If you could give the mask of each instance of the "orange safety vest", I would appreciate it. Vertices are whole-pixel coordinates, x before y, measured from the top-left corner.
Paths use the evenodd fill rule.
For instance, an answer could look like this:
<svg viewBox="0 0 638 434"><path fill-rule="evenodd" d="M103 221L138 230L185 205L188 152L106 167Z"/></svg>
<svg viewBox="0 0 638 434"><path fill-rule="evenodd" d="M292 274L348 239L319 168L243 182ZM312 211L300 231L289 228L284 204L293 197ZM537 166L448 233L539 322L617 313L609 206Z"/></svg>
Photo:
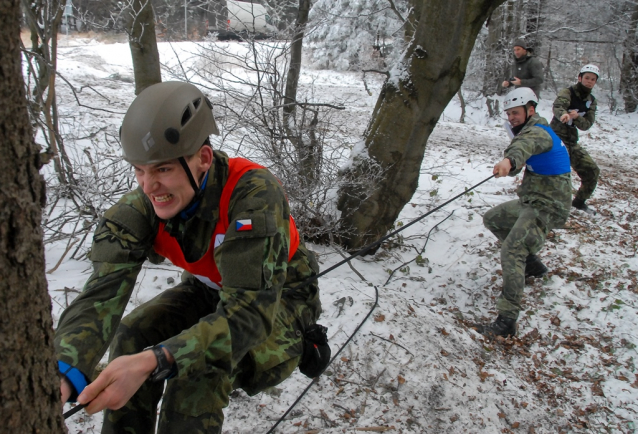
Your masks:
<svg viewBox="0 0 638 434"><path fill-rule="evenodd" d="M226 232L229 226L228 215L229 202L233 191L238 181L246 172L256 169L262 169L263 167L246 159L240 158L229 158L229 175L222 191L219 207L219 217L210 242L208 251L198 261L191 263L187 262L177 240L164 230L165 224L160 222L159 229L154 242L154 248L157 253L168 259L175 265L184 269L212 288L221 289L222 285L222 278L214 259L214 251L223 241ZM290 236L288 261L290 261L296 252L299 245L299 236L294 219L290 215Z"/></svg>

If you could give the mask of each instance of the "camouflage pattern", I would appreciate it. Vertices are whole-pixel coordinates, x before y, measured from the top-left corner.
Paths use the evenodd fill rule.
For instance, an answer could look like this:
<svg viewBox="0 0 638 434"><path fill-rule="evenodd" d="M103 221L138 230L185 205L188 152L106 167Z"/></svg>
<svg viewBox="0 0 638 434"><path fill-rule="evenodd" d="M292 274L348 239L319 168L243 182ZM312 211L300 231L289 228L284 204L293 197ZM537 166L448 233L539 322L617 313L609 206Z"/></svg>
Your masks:
<svg viewBox="0 0 638 434"><path fill-rule="evenodd" d="M572 106L572 97L570 88L565 88L559 92L553 104L553 111L554 117L550 124L551 127L567 147L569 152L571 165L581 179L581 185L575 197L584 201L590 198L596 188L600 170L597 165L585 149L578 144L579 135L578 130L586 131L594 124L597 107L597 101L586 88L579 84L570 86L578 98L586 102L591 102L589 109L584 116L580 116L574 120L571 126L567 124L560 122L560 117L564 114L568 113L568 109Z"/></svg>
<svg viewBox="0 0 638 434"><path fill-rule="evenodd" d="M541 250L549 230L562 227L568 218L571 205L571 179L569 173L551 176L536 174L530 171L525 171L522 183L517 192L520 200L510 201L490 209L484 216L484 224L501 242L501 263L503 274L503 290L497 302L498 313L506 318L517 319L520 311L525 279L525 258L530 254L536 254ZM509 173L510 177L518 174L530 156L546 152L552 148L552 140L547 131L533 126L538 124L547 125L545 118L534 115L506 149L504 156L511 158L515 161L517 169Z"/></svg>
<svg viewBox="0 0 638 434"><path fill-rule="evenodd" d="M217 292L186 273L181 284L162 293L121 320L143 262L153 253L153 241L160 222L149 201L140 189L128 193L106 213L95 233L91 254L94 270L82 293L63 313L56 333L55 344L59 359L76 367L90 378L96 365L112 341L111 357L139 352L149 345L162 344L175 356L178 375L168 381L159 423L161 432L219 432L223 417L221 410L228 402L228 393L238 386L252 394L279 383L290 375L300 360L304 326L315 322L321 311L317 283L293 291L289 288L318 272L318 266L311 252L301 243L294 257L288 263L289 209L281 185L266 169L252 170L242 177L235 188L229 204L230 227L225 240L216 251L215 258L222 277L223 289ZM186 222L176 219L166 222L166 230L176 234L187 259L196 261L208 250L213 230L219 214L219 199L228 174L228 156L215 150L215 159L201 203L194 215ZM107 413L103 432L129 432L139 434L153 431L157 403L162 394L162 385L145 384L123 409ZM233 238L234 221L257 213L265 214L276 223L276 230L268 234L252 233L252 238ZM192 420L193 430L170 430L171 418Z"/></svg>
<svg viewBox="0 0 638 434"><path fill-rule="evenodd" d="M528 54L520 59L516 57L511 69L511 76L507 79L517 77L521 80L521 85L516 87L528 87L532 89L538 98L540 98L541 85L544 81L543 76L543 68L541 62L530 54Z"/></svg>

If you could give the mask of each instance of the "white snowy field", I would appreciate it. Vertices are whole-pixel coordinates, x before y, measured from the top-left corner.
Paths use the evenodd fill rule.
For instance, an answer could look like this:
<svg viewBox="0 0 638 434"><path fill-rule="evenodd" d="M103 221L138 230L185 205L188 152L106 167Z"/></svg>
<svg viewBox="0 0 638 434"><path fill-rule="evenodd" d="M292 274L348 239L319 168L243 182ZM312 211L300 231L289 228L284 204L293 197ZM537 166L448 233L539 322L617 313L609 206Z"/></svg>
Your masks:
<svg viewBox="0 0 638 434"><path fill-rule="evenodd" d="M488 342L467 326L473 322L490 321L496 316L494 304L502 283L499 250L494 236L482 225L482 215L492 206L514 198L519 178L493 179L407 229L399 238L385 244L373 257L357 258L320 279L324 312L319 322L327 326L334 355L370 311L378 290L378 306L321 379L308 392L275 431L282 433L341 433L354 432L473 433L520 432L533 433L582 432L633 433L638 419L638 373L635 366L638 355L638 258L638 186L636 182L638 115L615 114L601 101L596 126L581 135L581 142L601 167L600 182L590 204L599 211L596 217L574 210L565 229L552 231L540 255L551 271L545 279L528 279L517 338ZM67 84L58 79L59 109L65 119L62 133L84 138L65 142L79 154L86 147L116 147L107 137L116 135L123 114L133 98L132 69L128 44L104 44L78 39L61 42L58 70L77 89L86 86L78 96L83 104L94 108L79 107ZM428 143L417 191L398 219L404 225L489 176L508 142L501 120L488 120L482 99L469 106L465 123L459 123L460 109L457 99L450 103ZM271 391L251 398L241 391L235 392L226 413L224 433L266 433L311 381L298 372ZM302 69L302 86L311 86L320 100L343 100L352 143L360 138L377 98L381 83L380 78L366 78L372 95L367 94L360 74ZM55 322L91 273L88 260L70 260L66 240L46 244L47 273ZM180 275L178 269L168 264L148 265L141 271L130 308L155 296ZM70 433L100 432L101 416L81 412L66 421ZM344 259L336 246L311 245L324 269ZM175 62L175 52L196 52L190 43L171 45L162 43L160 49L163 62ZM550 118L553 95L547 90L539 108L541 115ZM90 247L89 235L81 249Z"/></svg>

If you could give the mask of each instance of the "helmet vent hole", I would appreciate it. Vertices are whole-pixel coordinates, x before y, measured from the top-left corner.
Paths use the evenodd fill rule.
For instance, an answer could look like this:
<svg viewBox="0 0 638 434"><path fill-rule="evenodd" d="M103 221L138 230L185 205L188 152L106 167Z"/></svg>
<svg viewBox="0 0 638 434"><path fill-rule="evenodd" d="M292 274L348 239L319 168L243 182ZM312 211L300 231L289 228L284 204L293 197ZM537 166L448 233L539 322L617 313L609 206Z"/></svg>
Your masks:
<svg viewBox="0 0 638 434"><path fill-rule="evenodd" d="M190 107L187 107L182 116L181 122L181 126L183 126L191 119L192 115Z"/></svg>
<svg viewBox="0 0 638 434"><path fill-rule="evenodd" d="M175 128L168 128L167 130L166 128L164 135L167 141L172 144L176 144L179 142L180 134Z"/></svg>
<svg viewBox="0 0 638 434"><path fill-rule="evenodd" d="M197 98L197 99L193 101L193 105L197 111L197 109L198 109L201 103L201 98Z"/></svg>

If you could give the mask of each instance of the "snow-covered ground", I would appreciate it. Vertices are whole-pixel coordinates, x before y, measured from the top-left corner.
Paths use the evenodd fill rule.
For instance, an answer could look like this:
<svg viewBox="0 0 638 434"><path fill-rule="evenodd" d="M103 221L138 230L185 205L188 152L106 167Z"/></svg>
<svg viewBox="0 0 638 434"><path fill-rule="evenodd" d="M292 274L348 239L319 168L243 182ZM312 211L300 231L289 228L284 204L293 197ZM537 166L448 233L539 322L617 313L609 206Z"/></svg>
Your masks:
<svg viewBox="0 0 638 434"><path fill-rule="evenodd" d="M414 225L377 251L373 257L357 258L320 279L324 311L320 322L328 327L334 355L372 308L378 292L378 306L319 381L312 387L275 431L280 433L405 432L423 433L570 432L634 433L638 415L638 373L634 364L638 354L638 257L638 186L636 182L638 115L614 114L601 102L596 126L581 136L581 142L601 167L600 183L590 204L599 211L596 217L574 210L565 229L552 231L540 255L551 271L546 278L527 280L518 337L489 343L469 327L472 322L491 321L496 315L494 304L501 287L499 251L495 237L482 225L482 216L490 207L514 198L519 178L493 179ZM489 120L481 100L469 106L465 123L459 123L460 109L457 99L450 103L428 143L417 192L398 218L403 225L491 175L491 169L509 142L500 120ZM109 146L103 137L116 134L123 114L133 98L132 70L128 45L75 40L61 42L58 71L78 89L87 85L79 96L85 105L110 111L79 108L67 85L58 80L61 113L69 119L63 132L85 138L74 141L79 153L83 147ZM241 391L235 392L226 413L225 433L266 433L311 381L296 371L291 378L269 392L251 398ZM345 115L353 142L361 135L375 103L382 81L368 77L369 96L359 74L304 69L302 83L312 83L315 92L347 101ZM88 261L68 260L66 241L46 244L47 270L58 267L48 275L54 320L82 287L91 270ZM131 308L171 286L179 271L170 265L146 265L139 277ZM80 412L67 421L70 433L100 432L101 416ZM324 269L344 259L336 246L311 245ZM551 117L551 94L538 107L542 116ZM175 58L173 47L161 43L162 60ZM176 50L196 51L184 42Z"/></svg>

